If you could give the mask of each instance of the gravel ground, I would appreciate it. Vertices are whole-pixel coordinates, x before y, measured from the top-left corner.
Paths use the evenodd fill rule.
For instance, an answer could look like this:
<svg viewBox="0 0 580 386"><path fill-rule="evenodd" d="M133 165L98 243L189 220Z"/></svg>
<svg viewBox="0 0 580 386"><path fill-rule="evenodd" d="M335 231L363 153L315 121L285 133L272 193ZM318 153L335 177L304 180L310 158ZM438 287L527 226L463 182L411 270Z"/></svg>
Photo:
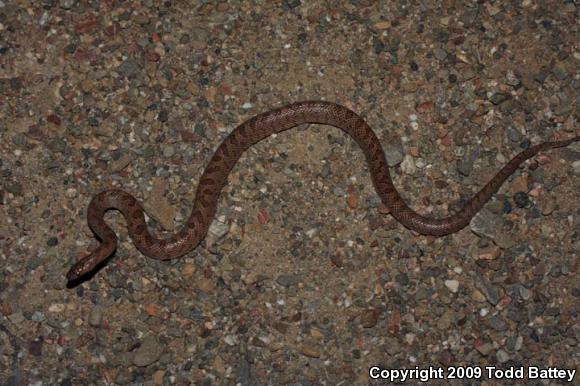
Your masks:
<svg viewBox="0 0 580 386"><path fill-rule="evenodd" d="M578 9L573 1L384 1L351 0L335 6L329 1L154 1L0 0L0 380L6 385L140 384L145 385L367 385L369 367L398 368L468 366L579 368L579 311L580 147L576 145L542 154L521 168L465 230L439 239L416 235L389 217L373 189L361 150L338 129L317 125L303 126L261 142L244 155L229 177L209 239L184 258L162 263L143 257L128 240L123 218L115 212L106 215L122 239L116 254L94 277L76 286L68 286L64 276L71 264L97 245L84 218L90 198L105 187L121 187L143 200L153 228L160 233L178 229L189 214L196 183L213 150L237 124L258 113L298 100L323 99L340 103L360 113L377 132L392 167L395 183L411 206L423 214L444 215L456 210L522 148L546 140L569 138L579 133L577 108L579 91ZM456 384L498 384L496 380L477 379ZM561 384L565 380L533 380L533 384Z"/></svg>

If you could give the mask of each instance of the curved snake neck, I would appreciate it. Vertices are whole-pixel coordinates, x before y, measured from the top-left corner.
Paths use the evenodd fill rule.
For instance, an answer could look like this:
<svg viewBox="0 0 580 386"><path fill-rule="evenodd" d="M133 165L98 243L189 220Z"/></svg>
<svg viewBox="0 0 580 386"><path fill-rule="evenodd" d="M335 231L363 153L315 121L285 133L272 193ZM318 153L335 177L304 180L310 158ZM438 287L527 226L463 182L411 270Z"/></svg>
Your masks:
<svg viewBox="0 0 580 386"><path fill-rule="evenodd" d="M165 260L182 256L195 248L204 238L215 213L221 191L231 170L245 150L254 144L274 134L305 123L327 124L341 129L352 137L364 152L375 190L394 218L406 227L422 234L440 236L455 232L465 227L473 217L518 167L521 163L544 150L566 146L580 140L579 136L564 141L546 142L531 147L521 152L504 166L486 185L465 204L461 211L448 217L439 219L425 217L412 210L403 200L393 184L382 147L374 132L361 117L346 107L334 103L317 101L295 103L254 116L237 127L218 147L200 178L190 216L182 230L168 239L159 239L151 235L147 227L142 207L132 195L117 189L106 190L94 196L88 207L87 216L89 226L102 242L93 252L76 263L67 274L68 280L75 280L88 273L114 253L117 245L117 236L102 218L108 209L116 209L122 212L127 221L129 234L135 245L143 254L154 259Z"/></svg>

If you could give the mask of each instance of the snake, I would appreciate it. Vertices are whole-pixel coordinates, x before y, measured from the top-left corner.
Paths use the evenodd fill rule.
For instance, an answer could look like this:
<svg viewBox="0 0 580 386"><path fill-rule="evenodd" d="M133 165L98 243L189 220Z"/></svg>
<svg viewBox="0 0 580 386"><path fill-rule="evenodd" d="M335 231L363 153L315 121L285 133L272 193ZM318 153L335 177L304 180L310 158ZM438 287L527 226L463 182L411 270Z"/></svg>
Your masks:
<svg viewBox="0 0 580 386"><path fill-rule="evenodd" d="M213 154L199 180L190 216L179 231L166 238L158 238L149 232L142 206L133 195L119 189L107 189L95 195L90 202L87 211L88 225L100 242L97 248L74 264L65 276L69 281L81 279L109 258L117 249L117 235L104 220L104 213L112 209L120 211L126 220L129 235L137 249L146 256L159 260L167 260L181 257L196 248L205 237L216 213L219 198L230 172L243 153L254 144L272 135L303 124L321 124L333 126L340 129L352 137L364 153L374 188L388 212L403 226L422 235L443 236L456 232L465 227L484 205L499 189L504 181L525 161L542 151L566 146L580 140L579 135L566 140L545 142L526 148L514 157L455 213L443 218L426 217L416 212L405 203L393 183L381 143L371 128L363 118L348 108L328 101L306 101L294 103L256 115L240 124L226 137Z"/></svg>

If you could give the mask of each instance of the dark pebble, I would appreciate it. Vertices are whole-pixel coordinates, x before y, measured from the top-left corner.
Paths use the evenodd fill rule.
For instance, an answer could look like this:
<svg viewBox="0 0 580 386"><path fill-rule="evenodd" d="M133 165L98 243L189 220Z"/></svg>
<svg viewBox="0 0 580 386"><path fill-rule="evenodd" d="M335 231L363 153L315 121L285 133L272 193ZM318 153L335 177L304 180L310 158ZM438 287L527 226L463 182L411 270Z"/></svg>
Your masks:
<svg viewBox="0 0 580 386"><path fill-rule="evenodd" d="M507 313L507 317L511 320L518 323L527 323L529 318L527 310L521 305L514 305L510 306Z"/></svg>
<svg viewBox="0 0 580 386"><path fill-rule="evenodd" d="M137 74L140 69L140 68L136 61L132 59L126 59L122 64L117 67L117 72L119 72L122 76L126 77L130 77L136 74Z"/></svg>
<svg viewBox="0 0 580 386"><path fill-rule="evenodd" d="M518 192L513 195L513 199L515 203L518 208L529 208L531 205L531 201L527 193L523 192Z"/></svg>
<svg viewBox="0 0 580 386"><path fill-rule="evenodd" d="M58 245L59 242L57 237L50 237L47 241L47 245L51 247Z"/></svg>
<svg viewBox="0 0 580 386"><path fill-rule="evenodd" d="M276 280L277 283L282 286L287 287L293 286L299 282L299 278L295 275L280 275Z"/></svg>
<svg viewBox="0 0 580 386"><path fill-rule="evenodd" d="M361 315L361 325L365 328L371 328L375 326L377 324L380 313L378 309L372 308L365 310Z"/></svg>
<svg viewBox="0 0 580 386"><path fill-rule="evenodd" d="M301 5L301 1L299 0L286 0L283 2L283 6L288 9L293 9Z"/></svg>
<svg viewBox="0 0 580 386"><path fill-rule="evenodd" d="M505 331L507 328L507 324L504 319L503 319L499 316L494 316L488 319L486 324L491 328L498 332Z"/></svg>
<svg viewBox="0 0 580 386"><path fill-rule="evenodd" d="M527 149L529 148L531 144L529 140L530 139L525 139L519 144L521 145L519 145L521 149Z"/></svg>
<svg viewBox="0 0 580 386"><path fill-rule="evenodd" d="M550 72L548 69L544 68L533 78L538 82L538 83L543 84Z"/></svg>
<svg viewBox="0 0 580 386"><path fill-rule="evenodd" d="M517 143L521 141L521 133L513 127L511 126L510 125L507 129L507 134L509 139L514 142Z"/></svg>
<svg viewBox="0 0 580 386"><path fill-rule="evenodd" d="M404 286L408 285L410 281L408 275L404 273L398 273L400 274L396 275L396 281L400 284Z"/></svg>
<svg viewBox="0 0 580 386"><path fill-rule="evenodd" d="M464 176L469 176L473 168L473 160L470 158L462 158L457 164L457 169L460 174Z"/></svg>
<svg viewBox="0 0 580 386"><path fill-rule="evenodd" d="M497 289L490 283L488 281L478 274L474 275L474 281L475 287L481 291L486 298L488 302L494 306L498 304L500 298L500 294L499 294Z"/></svg>
<svg viewBox="0 0 580 386"><path fill-rule="evenodd" d="M161 122L166 122L168 119L168 112L166 110L162 110L158 113L157 119Z"/></svg>
<svg viewBox="0 0 580 386"><path fill-rule="evenodd" d="M15 91L19 91L22 87L22 81L18 78L11 78L10 80L10 84L11 88Z"/></svg>
<svg viewBox="0 0 580 386"><path fill-rule="evenodd" d="M72 43L65 46L64 51L68 54L74 54L77 48L77 45L73 43Z"/></svg>
<svg viewBox="0 0 580 386"><path fill-rule="evenodd" d="M38 357L42 355L42 349L44 340L43 337L38 337L30 343L29 348L29 353L34 356Z"/></svg>
<svg viewBox="0 0 580 386"><path fill-rule="evenodd" d="M97 118L94 116L89 116L88 118L89 124L90 126L95 127L99 126L99 122Z"/></svg>
<svg viewBox="0 0 580 386"><path fill-rule="evenodd" d="M510 95L505 93L496 93L492 95L489 100L495 105L498 105L502 103L510 98Z"/></svg>
<svg viewBox="0 0 580 386"><path fill-rule="evenodd" d="M505 198L503 202L503 206L502 211L506 214L511 213L512 209L512 205L511 204L507 198Z"/></svg>

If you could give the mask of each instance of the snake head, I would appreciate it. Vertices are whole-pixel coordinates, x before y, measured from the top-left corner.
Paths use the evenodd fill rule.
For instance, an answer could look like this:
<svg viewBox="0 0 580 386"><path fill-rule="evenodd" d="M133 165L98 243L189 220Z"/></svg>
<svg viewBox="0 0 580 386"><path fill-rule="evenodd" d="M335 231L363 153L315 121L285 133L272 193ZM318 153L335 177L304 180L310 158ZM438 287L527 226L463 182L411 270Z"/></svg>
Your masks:
<svg viewBox="0 0 580 386"><path fill-rule="evenodd" d="M91 254L82 259L72 266L68 272L67 271L66 277L68 281L73 281L77 280L89 272L92 271L98 262L99 261L95 262Z"/></svg>
<svg viewBox="0 0 580 386"><path fill-rule="evenodd" d="M74 281L79 279L83 276L93 271L99 264L103 262L115 252L117 243L117 239L114 233L111 232L113 236L106 242L101 243L99 246L88 255L84 257L72 266L66 275L66 278L70 281Z"/></svg>
<svg viewBox="0 0 580 386"><path fill-rule="evenodd" d="M98 248L88 255L83 258L73 265L67 273L66 277L69 281L73 281L77 280L93 271L96 267L114 253L116 247L116 243L102 243Z"/></svg>

